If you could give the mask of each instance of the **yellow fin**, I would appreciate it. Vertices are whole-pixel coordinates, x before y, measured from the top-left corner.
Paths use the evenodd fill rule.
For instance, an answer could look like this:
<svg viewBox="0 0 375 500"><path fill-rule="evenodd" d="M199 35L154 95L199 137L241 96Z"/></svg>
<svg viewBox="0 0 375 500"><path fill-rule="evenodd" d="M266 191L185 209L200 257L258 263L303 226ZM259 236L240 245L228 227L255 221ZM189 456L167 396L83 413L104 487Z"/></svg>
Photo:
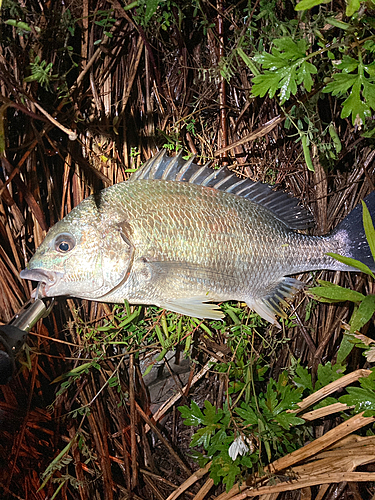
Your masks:
<svg viewBox="0 0 375 500"><path fill-rule="evenodd" d="M293 278L283 278L282 280L268 287L263 296L246 300L248 306L256 312L264 319L274 324L280 328L280 326L276 319L276 315L287 319L287 315L280 305L289 306L284 299L293 297L298 290L304 287L304 283Z"/></svg>
<svg viewBox="0 0 375 500"><path fill-rule="evenodd" d="M163 303L159 303L158 305L174 312L189 316L198 318L215 319L222 319L224 315L220 308L215 304L203 302L207 297L198 296L197 297L183 298L173 300L169 300Z"/></svg>

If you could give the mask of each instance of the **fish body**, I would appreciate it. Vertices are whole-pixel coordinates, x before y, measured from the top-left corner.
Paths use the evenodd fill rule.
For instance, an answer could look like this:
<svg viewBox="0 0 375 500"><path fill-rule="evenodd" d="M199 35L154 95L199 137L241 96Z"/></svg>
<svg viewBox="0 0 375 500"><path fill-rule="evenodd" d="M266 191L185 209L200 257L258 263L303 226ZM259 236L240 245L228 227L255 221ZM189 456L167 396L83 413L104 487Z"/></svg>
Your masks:
<svg viewBox="0 0 375 500"><path fill-rule="evenodd" d="M370 261L371 253L364 236L359 207L331 234L323 237L311 236L299 232L309 221L308 215L290 198L262 184L236 178L227 170L214 170L183 161L181 157L169 158L161 153L148 162L129 181L114 185L84 200L63 219L53 226L21 275L25 278L43 282L43 295L48 296L65 295L106 302L121 303L126 299L133 304L152 304L195 317L217 319L223 315L214 302L240 299L269 321L276 322L276 315L286 316L281 306L304 284L288 275L316 269L352 270L325 254L330 252ZM374 195L368 205L375 205Z"/></svg>

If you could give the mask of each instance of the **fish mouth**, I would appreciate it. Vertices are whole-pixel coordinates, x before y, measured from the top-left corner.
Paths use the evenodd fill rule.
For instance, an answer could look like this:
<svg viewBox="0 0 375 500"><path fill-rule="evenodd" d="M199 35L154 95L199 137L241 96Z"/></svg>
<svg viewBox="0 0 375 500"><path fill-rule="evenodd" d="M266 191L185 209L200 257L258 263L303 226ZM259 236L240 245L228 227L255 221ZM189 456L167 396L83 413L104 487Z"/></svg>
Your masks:
<svg viewBox="0 0 375 500"><path fill-rule="evenodd" d="M42 284L39 288L39 296L46 297L54 295L49 293L51 288L58 284L62 277L63 273L53 271L49 271L42 269L25 269L20 272L20 278L39 282Z"/></svg>

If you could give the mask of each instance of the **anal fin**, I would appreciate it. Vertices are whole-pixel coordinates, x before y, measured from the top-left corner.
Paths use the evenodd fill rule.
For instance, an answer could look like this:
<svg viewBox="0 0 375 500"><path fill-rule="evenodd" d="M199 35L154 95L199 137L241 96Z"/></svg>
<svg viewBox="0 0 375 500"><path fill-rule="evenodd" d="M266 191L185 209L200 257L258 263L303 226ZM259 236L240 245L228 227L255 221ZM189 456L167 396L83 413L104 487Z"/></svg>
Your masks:
<svg viewBox="0 0 375 500"><path fill-rule="evenodd" d="M165 308L178 313L189 316L199 318L213 319L215 320L222 319L224 315L220 308L215 304L204 302L205 298L206 297L198 296L196 297L184 298L169 300L163 303L159 303L158 305Z"/></svg>
<svg viewBox="0 0 375 500"><path fill-rule="evenodd" d="M304 283L294 278L284 277L282 280L266 288L264 296L253 298L246 301L248 306L260 315L264 319L280 327L279 323L277 322L276 315L287 319L287 315L281 306L289 306L285 299L291 298L301 289L304 287Z"/></svg>

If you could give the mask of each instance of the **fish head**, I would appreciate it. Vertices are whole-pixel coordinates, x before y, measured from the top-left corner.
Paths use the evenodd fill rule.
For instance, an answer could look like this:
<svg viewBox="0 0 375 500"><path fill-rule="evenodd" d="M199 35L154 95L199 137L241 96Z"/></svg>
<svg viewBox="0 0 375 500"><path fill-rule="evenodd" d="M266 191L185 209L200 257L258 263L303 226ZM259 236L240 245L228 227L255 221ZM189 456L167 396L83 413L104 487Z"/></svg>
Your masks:
<svg viewBox="0 0 375 500"><path fill-rule="evenodd" d="M123 236L121 228L114 225L97 223L88 217L75 217L72 211L68 216L54 225L49 231L46 237L29 262L26 269L20 272L20 278L41 282L40 294L45 297L68 296L98 300L126 281L131 265L132 247L128 240ZM74 217L69 217L72 213Z"/></svg>

